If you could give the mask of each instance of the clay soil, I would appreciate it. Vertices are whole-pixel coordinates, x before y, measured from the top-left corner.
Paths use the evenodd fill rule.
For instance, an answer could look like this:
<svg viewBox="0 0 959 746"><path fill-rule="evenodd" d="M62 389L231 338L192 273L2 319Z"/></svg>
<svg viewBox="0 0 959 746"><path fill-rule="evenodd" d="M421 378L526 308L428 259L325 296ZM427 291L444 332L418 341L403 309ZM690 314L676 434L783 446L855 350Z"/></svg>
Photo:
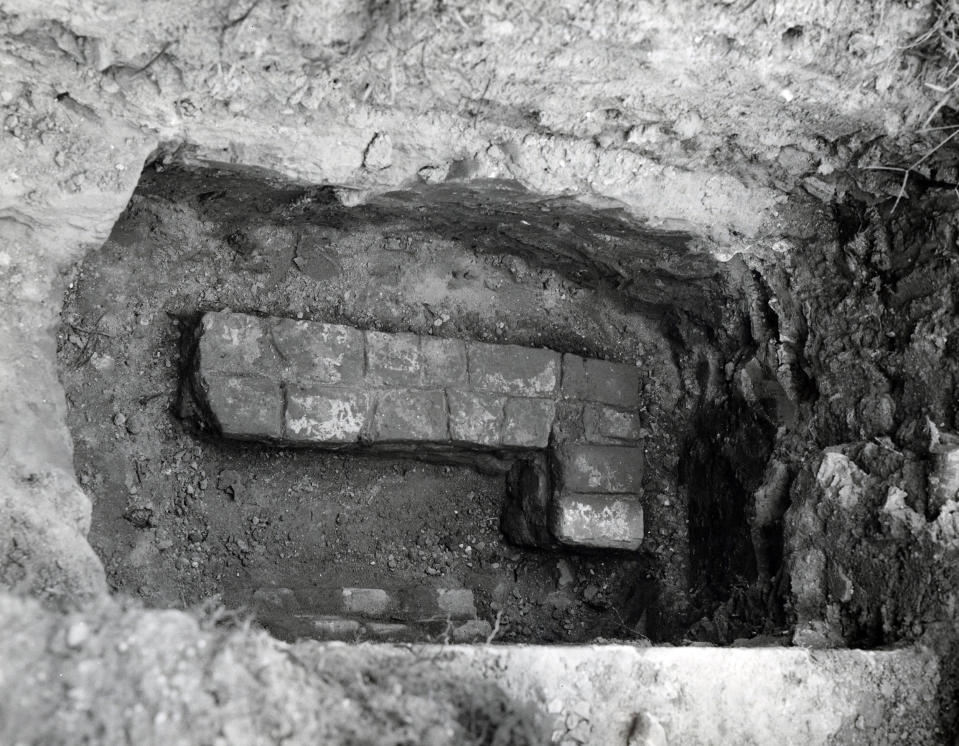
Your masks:
<svg viewBox="0 0 959 746"><path fill-rule="evenodd" d="M149 172L104 246L88 254L69 286L58 337L59 362L76 446L75 471L95 505L90 542L103 561L111 588L158 608L220 603L231 609L246 609L256 588L428 587L473 589L480 618L499 623L496 640L560 642L645 638L651 613L676 615L685 586L685 519L666 469L650 468L658 503L650 508L654 553L585 555L524 550L507 544L499 531L506 479L459 465L225 442L180 418L181 335L200 311L225 308L346 323L362 327L549 346L623 360L664 359L661 339L646 319L625 311L601 293L573 283L553 269L532 267L515 255L494 255L396 223L339 229L343 207L290 224L290 204L303 204L302 190L262 192L248 206L257 219L239 219L242 206L203 184ZM666 428L652 448L654 465L672 441ZM645 414L652 428L660 413ZM655 603L664 595L667 612Z"/></svg>

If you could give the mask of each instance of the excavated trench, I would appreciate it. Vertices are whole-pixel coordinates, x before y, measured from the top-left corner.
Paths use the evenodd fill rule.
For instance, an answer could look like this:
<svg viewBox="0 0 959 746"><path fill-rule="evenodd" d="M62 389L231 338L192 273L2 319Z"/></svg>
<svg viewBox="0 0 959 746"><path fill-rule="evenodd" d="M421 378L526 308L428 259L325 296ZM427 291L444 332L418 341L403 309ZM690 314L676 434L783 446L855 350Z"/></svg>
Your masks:
<svg viewBox="0 0 959 746"><path fill-rule="evenodd" d="M781 521L771 520L758 563L751 531L752 492L758 487L788 403L774 378L752 368L746 390L739 371L755 352L740 276L698 250L691 236L642 227L616 209L559 198L545 199L506 182L445 183L390 193L351 208L349 195L332 187L302 187L242 169L151 165L107 242L84 257L66 295L57 349L79 479L95 503L90 542L102 559L112 588L157 607L187 607L211 600L246 611L281 638L574 642L598 640L712 640L787 632L780 604L739 604L719 636L709 615L763 575L777 576L782 555ZM223 374L197 361L198 328L222 318L299 330L287 340L282 373L259 358L229 373L244 386L211 417L210 402L197 402L197 375L210 401ZM369 428L345 438L296 437L289 427L296 393L311 385L314 426L326 434L331 415L326 395L350 384L352 400L372 401ZM408 434L434 394L424 379L439 349L469 350L468 379L446 381L442 436ZM318 359L340 352L310 347L319 328L361 339L356 380L308 379ZM424 369L415 382L374 379L375 344L414 344ZM287 426L250 421L264 386L282 388ZM586 470L626 469L631 487L576 485L572 457ZM614 504L638 515L626 543L602 512ZM478 432L477 405L497 398L500 413L495 433ZM535 372L516 361L531 356L548 362L551 394L535 388ZM567 530L556 516L569 498L590 516ZM237 355L235 328L204 354ZM528 405L546 403L551 419L537 423ZM593 371L574 392L574 364ZM466 387L471 409L455 411ZM287 360L291 349L306 361L298 368ZM487 382L505 377L514 381L502 390Z"/></svg>

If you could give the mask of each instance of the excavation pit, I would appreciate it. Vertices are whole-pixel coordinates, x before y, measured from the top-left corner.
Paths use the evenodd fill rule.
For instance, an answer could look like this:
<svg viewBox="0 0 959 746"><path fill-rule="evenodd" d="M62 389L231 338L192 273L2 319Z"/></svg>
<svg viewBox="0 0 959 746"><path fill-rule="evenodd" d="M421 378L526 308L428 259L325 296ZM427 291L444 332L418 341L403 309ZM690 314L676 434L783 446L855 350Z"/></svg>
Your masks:
<svg viewBox="0 0 959 746"><path fill-rule="evenodd" d="M234 169L149 168L107 243L86 256L66 297L59 351L80 480L95 502L91 538L114 589L160 607L192 605L214 597L230 608L247 609L282 638L562 641L681 639L715 600L690 593L687 490L678 477L689 417L699 407L688 387L700 388L704 352L682 347L685 330L715 323L724 281L707 259L677 249L689 238L637 227L616 211L596 211L571 200L538 198L506 182L422 187L348 209L327 189L298 187ZM436 593L469 593L468 611L445 615ZM356 611L347 599L376 597L381 603ZM664 250L672 256L668 274L655 261ZM738 634L760 629L767 622L751 618Z"/></svg>

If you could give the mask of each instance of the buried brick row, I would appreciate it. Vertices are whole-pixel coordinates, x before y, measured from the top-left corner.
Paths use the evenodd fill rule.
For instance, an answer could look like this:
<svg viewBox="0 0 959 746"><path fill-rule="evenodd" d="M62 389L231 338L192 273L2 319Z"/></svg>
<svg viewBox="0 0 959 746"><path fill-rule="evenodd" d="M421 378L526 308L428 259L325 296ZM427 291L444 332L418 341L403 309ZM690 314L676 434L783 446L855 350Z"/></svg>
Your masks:
<svg viewBox="0 0 959 746"><path fill-rule="evenodd" d="M636 367L537 348L358 330L350 326L222 312L205 313L195 333L191 388L205 420L224 437L321 448L362 448L485 458L492 453L505 468L525 469L527 474L510 493L521 504L509 514L531 527L514 526L508 533L528 543L635 549L643 538L641 491L644 434L636 411L639 401L639 372Z"/></svg>

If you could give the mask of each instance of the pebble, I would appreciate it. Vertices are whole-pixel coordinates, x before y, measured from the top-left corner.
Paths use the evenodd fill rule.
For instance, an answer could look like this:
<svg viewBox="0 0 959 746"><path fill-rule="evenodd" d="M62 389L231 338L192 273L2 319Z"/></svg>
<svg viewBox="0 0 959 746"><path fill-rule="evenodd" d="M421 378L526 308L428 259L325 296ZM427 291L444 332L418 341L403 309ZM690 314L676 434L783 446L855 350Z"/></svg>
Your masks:
<svg viewBox="0 0 959 746"><path fill-rule="evenodd" d="M126 425L127 420L126 416L122 413L119 412L114 415L113 420L114 424L118 426L118 427L122 427Z"/></svg>
<svg viewBox="0 0 959 746"><path fill-rule="evenodd" d="M70 625L67 631L66 640L67 646L74 649L78 648L88 639L90 632L88 625L83 621L77 621Z"/></svg>

